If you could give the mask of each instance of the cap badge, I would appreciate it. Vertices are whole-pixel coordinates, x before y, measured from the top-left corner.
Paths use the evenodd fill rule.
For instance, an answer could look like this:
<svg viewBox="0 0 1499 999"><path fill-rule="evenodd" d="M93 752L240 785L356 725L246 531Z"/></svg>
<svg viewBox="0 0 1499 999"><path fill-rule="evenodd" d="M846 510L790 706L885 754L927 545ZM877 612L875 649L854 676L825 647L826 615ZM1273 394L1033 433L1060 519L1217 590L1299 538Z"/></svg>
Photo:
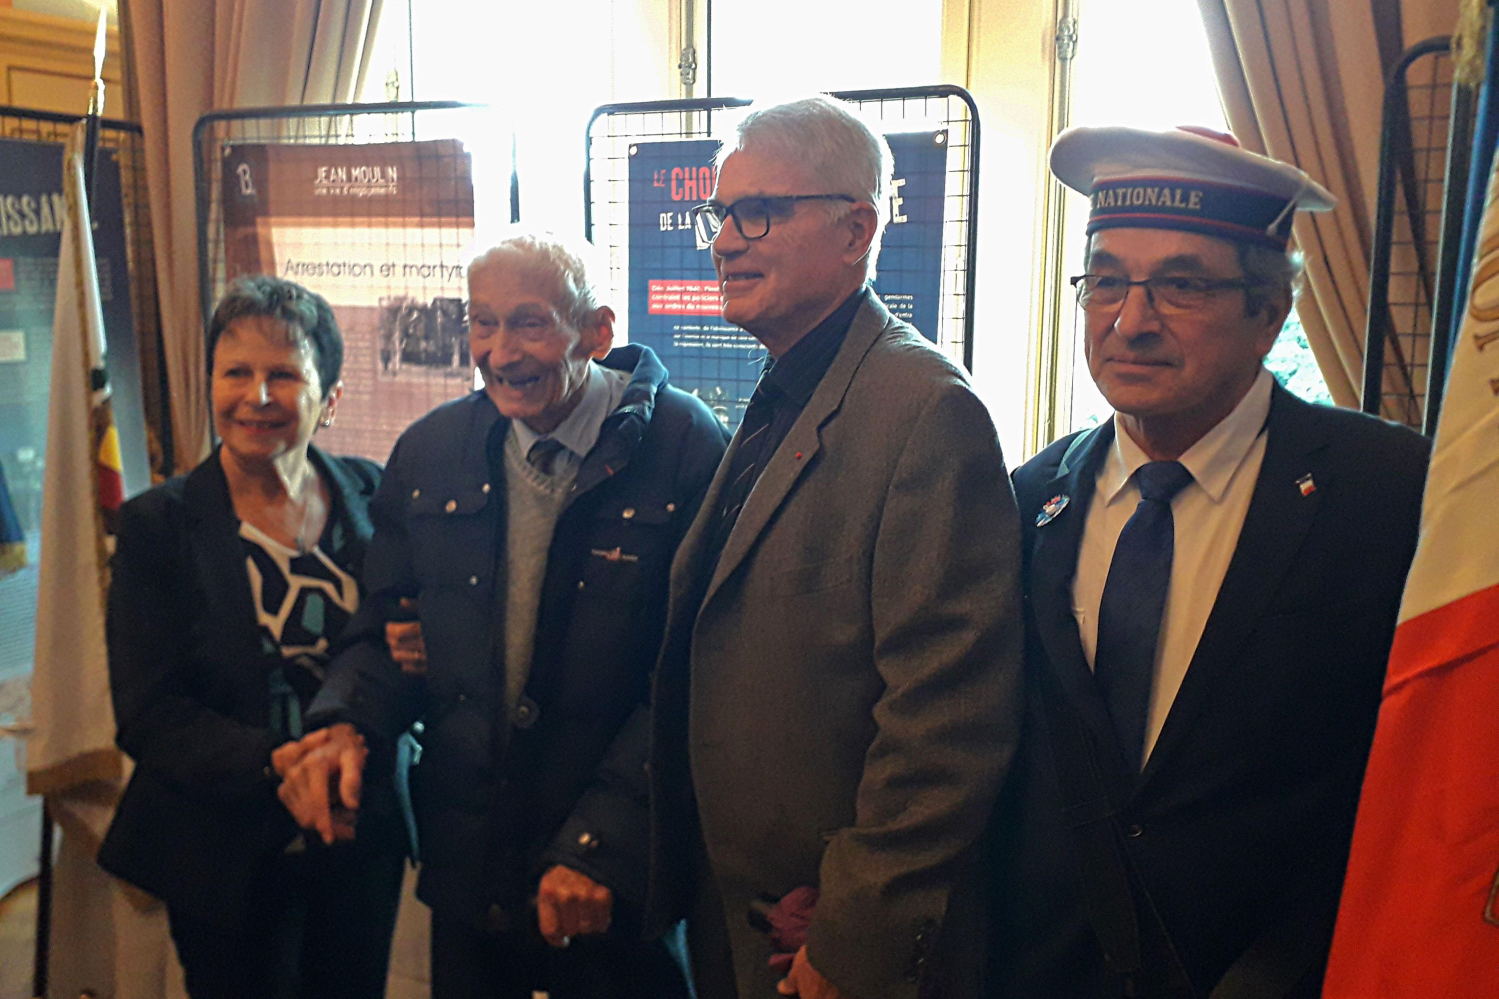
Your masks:
<svg viewBox="0 0 1499 999"><path fill-rule="evenodd" d="M1055 519L1067 506L1071 498L1065 494L1058 494L1046 502L1042 507L1035 520L1035 527L1043 527Z"/></svg>

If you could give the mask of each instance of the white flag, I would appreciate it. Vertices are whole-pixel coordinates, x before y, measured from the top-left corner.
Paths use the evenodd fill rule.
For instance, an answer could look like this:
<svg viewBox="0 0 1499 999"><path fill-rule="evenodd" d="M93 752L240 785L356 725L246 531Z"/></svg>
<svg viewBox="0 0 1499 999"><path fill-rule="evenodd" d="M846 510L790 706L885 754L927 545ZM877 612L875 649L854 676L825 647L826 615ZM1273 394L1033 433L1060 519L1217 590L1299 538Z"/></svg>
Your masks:
<svg viewBox="0 0 1499 999"><path fill-rule="evenodd" d="M105 612L113 519L123 498L121 462L106 376L104 325L83 172L84 122L76 124L64 154L63 186L66 214L61 240L54 325L44 480L35 663L32 681L33 732L27 746L27 792L46 795L60 821L87 815L83 822L98 836L96 817L107 818L122 771L122 758L114 743L115 731L108 683Z"/></svg>

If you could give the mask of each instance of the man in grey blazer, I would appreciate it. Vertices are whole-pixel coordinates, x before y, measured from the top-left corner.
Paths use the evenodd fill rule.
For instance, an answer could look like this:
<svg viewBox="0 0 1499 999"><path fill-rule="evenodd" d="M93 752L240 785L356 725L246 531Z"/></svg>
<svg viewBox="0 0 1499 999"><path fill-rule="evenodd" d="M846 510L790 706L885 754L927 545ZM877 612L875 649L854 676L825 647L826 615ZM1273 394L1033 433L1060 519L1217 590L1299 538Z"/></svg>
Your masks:
<svg viewBox="0 0 1499 999"><path fill-rule="evenodd" d="M892 317L868 285L884 221L891 162L887 145L840 102L819 97L749 111L722 153L714 200L694 211L720 277L726 319L756 336L772 357L673 565L667 631L654 689L650 930L687 915L699 996L758 999L778 993L865 999L977 996L984 936L975 847L1018 740L1022 645L1017 511L992 422L962 373L910 326ZM774 947L755 919L798 888L819 891L803 947L779 948L790 973L771 970Z"/></svg>

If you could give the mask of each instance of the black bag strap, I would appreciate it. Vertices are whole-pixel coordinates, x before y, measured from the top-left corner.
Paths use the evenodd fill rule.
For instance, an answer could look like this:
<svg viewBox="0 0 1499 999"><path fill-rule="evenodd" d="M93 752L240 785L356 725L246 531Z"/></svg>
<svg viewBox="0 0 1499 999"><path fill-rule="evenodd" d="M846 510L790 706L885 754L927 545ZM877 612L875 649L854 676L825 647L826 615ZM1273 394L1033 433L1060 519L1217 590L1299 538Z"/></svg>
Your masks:
<svg viewBox="0 0 1499 999"><path fill-rule="evenodd" d="M1106 789L1091 740L1082 720L1050 685L1046 684L1046 725L1063 799L1062 821L1072 836L1081 875L1085 910L1103 951L1107 968L1127 983L1138 980L1143 967L1139 925L1117 827L1117 810Z"/></svg>
<svg viewBox="0 0 1499 999"><path fill-rule="evenodd" d="M1085 911L1103 952L1107 970L1121 981L1125 997L1143 995L1146 981L1139 913L1130 875L1131 863L1124 847L1118 809L1110 794L1093 745L1092 738L1079 714L1065 703L1065 698L1048 683L1043 685L1047 707L1045 724L1064 801L1062 818L1072 837L1081 874ZM1174 995L1193 996L1191 984L1141 879L1132 879L1151 915L1171 966L1161 970Z"/></svg>
<svg viewBox="0 0 1499 999"><path fill-rule="evenodd" d="M1110 972L1120 978L1125 996L1143 995L1149 981L1173 995L1196 996L1171 939L1141 878L1131 875L1133 864L1124 846L1119 810L1110 795L1089 733L1081 717L1050 684L1042 684L1047 705L1045 725L1064 799L1063 820L1072 836L1081 872L1085 908ZM1219 980L1207 999L1280 999L1291 995L1326 959L1336 915L1335 907L1324 905L1326 897L1337 898L1337 892L1315 883L1303 889ZM1163 946L1166 967L1145 972L1138 898Z"/></svg>

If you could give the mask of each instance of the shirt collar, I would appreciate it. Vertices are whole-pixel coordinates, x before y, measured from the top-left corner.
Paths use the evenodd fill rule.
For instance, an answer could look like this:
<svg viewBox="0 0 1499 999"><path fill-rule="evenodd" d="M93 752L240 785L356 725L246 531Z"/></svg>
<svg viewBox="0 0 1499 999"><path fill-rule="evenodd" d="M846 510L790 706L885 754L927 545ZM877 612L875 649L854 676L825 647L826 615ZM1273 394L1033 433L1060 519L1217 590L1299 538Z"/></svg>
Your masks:
<svg viewBox="0 0 1499 999"><path fill-rule="evenodd" d="M1265 427L1270 407L1273 376L1262 367L1251 388L1231 413L1217 424L1178 459L1215 504L1221 500L1232 479ZM1139 468L1151 460L1130 436L1116 412L1114 441L1098 479L1099 495L1107 505L1114 502Z"/></svg>
<svg viewBox="0 0 1499 999"><path fill-rule="evenodd" d="M534 444L544 437L556 440L579 458L585 457L597 442L604 420L621 402L627 378L621 374L589 360L589 379L583 398L569 415L550 434L539 434L521 420L512 420L511 425L523 453L528 455Z"/></svg>
<svg viewBox="0 0 1499 999"><path fill-rule="evenodd" d="M798 341L780 358L769 364L763 377L769 385L777 389L799 406L805 407L836 356L864 299L867 286L861 286L831 314Z"/></svg>

